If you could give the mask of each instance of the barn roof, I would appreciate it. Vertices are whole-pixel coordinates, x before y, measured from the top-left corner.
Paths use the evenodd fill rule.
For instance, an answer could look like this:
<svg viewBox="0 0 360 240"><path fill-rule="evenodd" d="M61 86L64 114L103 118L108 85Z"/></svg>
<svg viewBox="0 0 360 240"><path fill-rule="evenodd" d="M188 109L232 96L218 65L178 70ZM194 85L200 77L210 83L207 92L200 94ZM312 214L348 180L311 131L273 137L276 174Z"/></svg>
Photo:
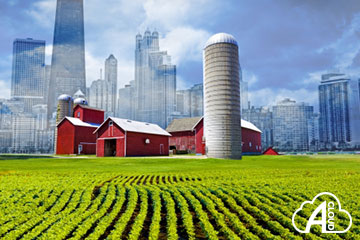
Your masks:
<svg viewBox="0 0 360 240"><path fill-rule="evenodd" d="M57 126L59 126L65 119L69 121L69 122L75 126L90 127L96 128L99 127L99 124L90 123L84 122L78 118L70 117L67 117L63 118L63 120L59 122Z"/></svg>
<svg viewBox="0 0 360 240"><path fill-rule="evenodd" d="M241 126L242 128L246 128L254 131L262 133L261 132L261 130L257 128L254 124L245 120L241 119Z"/></svg>
<svg viewBox="0 0 360 240"><path fill-rule="evenodd" d="M203 117L193 117L195 118L190 118L174 119L169 125L166 130L167 131L171 133L172 132L191 131L194 129ZM261 130L259 129L253 124L252 123L245 120L241 119L241 127L244 128L252 130L261 133Z"/></svg>
<svg viewBox="0 0 360 240"><path fill-rule="evenodd" d="M74 110L79 107L84 109L88 109L98 111L104 112L105 111L99 108L91 107L86 105L76 104L74 108Z"/></svg>
<svg viewBox="0 0 360 240"><path fill-rule="evenodd" d="M201 117L193 117L195 118L190 118L174 119L168 126L166 130L166 131L171 132L188 131L192 131L200 121L203 118Z"/></svg>
<svg viewBox="0 0 360 240"><path fill-rule="evenodd" d="M96 132L101 128L108 119L111 119L117 125L122 129L125 131L132 132L145 133L158 135L171 136L169 133L156 124L154 124L125 119L118 118L112 117L110 117L104 121L95 131Z"/></svg>

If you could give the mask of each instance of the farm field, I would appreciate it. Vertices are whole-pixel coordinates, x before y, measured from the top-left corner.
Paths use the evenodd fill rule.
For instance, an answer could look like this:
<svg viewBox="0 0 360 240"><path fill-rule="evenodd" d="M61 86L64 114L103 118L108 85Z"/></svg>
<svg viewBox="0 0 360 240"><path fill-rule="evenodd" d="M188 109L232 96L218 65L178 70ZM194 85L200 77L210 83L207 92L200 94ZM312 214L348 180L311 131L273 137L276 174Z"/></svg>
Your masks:
<svg viewBox="0 0 360 240"><path fill-rule="evenodd" d="M233 160L178 158L98 158L92 157L78 158L74 157L60 158L41 156L30 156L0 155L0 239L350 239L360 239L360 156L352 155L296 156L246 156L241 160ZM292 225L292 215L304 201L311 200L320 192L331 192L338 197L343 208L351 214L353 223L349 232L338 234L322 234L320 226L313 227L310 234L299 234ZM303 226L306 222L305 216L300 216L296 221ZM340 219L342 225L346 224L344 219Z"/></svg>

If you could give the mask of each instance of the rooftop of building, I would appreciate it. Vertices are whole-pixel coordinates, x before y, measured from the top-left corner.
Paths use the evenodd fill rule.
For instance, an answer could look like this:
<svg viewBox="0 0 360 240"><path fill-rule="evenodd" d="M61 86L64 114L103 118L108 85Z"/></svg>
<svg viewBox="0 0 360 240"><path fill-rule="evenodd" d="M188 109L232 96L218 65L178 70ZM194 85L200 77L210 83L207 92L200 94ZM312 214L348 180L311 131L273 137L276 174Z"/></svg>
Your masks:
<svg viewBox="0 0 360 240"><path fill-rule="evenodd" d="M78 104L77 104L74 106L74 111L75 109L75 108L80 107L86 109L95 110L96 111L100 111L104 112L104 110L97 108L86 105Z"/></svg>
<svg viewBox="0 0 360 240"><path fill-rule="evenodd" d="M187 118L175 119L170 123L166 129L166 131L170 132L190 131L193 131L196 126L200 121L203 118L201 117L194 117L192 118Z"/></svg>
<svg viewBox="0 0 360 240"><path fill-rule="evenodd" d="M63 121L68 120L72 125L76 126L87 127L98 128L99 126L99 124L90 123L86 122L83 121L78 118L70 117L64 117L66 118L62 118L64 119L58 123L57 126L59 126Z"/></svg>
<svg viewBox="0 0 360 240"><path fill-rule="evenodd" d="M127 132L132 132L143 133L152 134L156 135L171 136L169 133L156 124L149 123L136 121L127 119L124 119L112 117L108 117L103 123L103 124L96 129L94 133L98 131L108 120L112 121L122 129Z"/></svg>
<svg viewBox="0 0 360 240"><path fill-rule="evenodd" d="M169 125L166 130L167 131L171 133L172 132L192 131L193 131L203 117L194 117L192 118L188 118L174 119ZM261 130L259 129L253 124L252 123L245 120L241 119L241 127L244 128L252 130L257 132L261 132Z"/></svg>

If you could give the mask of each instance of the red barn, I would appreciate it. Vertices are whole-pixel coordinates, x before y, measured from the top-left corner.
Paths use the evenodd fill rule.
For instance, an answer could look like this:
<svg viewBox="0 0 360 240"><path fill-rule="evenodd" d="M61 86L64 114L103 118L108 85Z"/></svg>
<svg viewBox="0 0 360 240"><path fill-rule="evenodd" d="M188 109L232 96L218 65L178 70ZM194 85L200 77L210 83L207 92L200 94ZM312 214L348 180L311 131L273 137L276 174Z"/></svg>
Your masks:
<svg viewBox="0 0 360 240"><path fill-rule="evenodd" d="M97 129L104 120L104 111L99 109L93 108L83 105L76 105L74 108L74 117L65 117L57 126L58 130L57 143L56 154L96 154L96 136L93 132Z"/></svg>
<svg viewBox="0 0 360 240"><path fill-rule="evenodd" d="M96 147L96 153L97 157L112 156L122 157L127 156L165 156L169 155L169 138L170 134L156 124L153 124L124 119L110 117L103 122L101 126L96 129L95 133L97 138Z"/></svg>
<svg viewBox="0 0 360 240"><path fill-rule="evenodd" d="M57 125L58 131L57 146L56 150L56 154L95 154L96 150L96 137L93 133L99 125L84 122L77 118L70 117L66 117Z"/></svg>
<svg viewBox="0 0 360 240"><path fill-rule="evenodd" d="M170 149L191 152L189 153L205 154L205 143L203 139L203 117L196 117L194 118L174 119L169 125L166 130L172 135L170 138ZM256 126L249 122L241 119L242 137L242 148L243 154L261 154L261 132Z"/></svg>
<svg viewBox="0 0 360 240"><path fill-rule="evenodd" d="M170 140L169 142L171 150L188 152L189 153L205 154L205 144L203 141L203 117L196 117L192 118L174 119L165 130L171 134Z"/></svg>
<svg viewBox="0 0 360 240"><path fill-rule="evenodd" d="M102 124L104 120L104 111L100 109L95 108L84 105L79 105L81 104L74 106L74 117L77 118L78 118L84 122L92 123L97 124Z"/></svg>

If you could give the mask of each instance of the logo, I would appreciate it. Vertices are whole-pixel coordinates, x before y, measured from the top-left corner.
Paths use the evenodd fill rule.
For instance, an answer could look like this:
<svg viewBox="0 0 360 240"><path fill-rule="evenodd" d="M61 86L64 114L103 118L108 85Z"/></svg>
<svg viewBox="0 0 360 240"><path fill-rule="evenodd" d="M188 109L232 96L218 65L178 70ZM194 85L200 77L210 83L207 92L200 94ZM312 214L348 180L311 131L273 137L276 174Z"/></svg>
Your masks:
<svg viewBox="0 0 360 240"><path fill-rule="evenodd" d="M333 194L328 192L324 192L315 196L312 201L306 201L301 204L300 208L296 210L292 217L292 223L294 227L298 232L303 233L310 233L311 228L320 225L322 233L343 233L347 232L350 228L352 224L352 218L348 211L341 208L341 204L338 198Z"/></svg>

